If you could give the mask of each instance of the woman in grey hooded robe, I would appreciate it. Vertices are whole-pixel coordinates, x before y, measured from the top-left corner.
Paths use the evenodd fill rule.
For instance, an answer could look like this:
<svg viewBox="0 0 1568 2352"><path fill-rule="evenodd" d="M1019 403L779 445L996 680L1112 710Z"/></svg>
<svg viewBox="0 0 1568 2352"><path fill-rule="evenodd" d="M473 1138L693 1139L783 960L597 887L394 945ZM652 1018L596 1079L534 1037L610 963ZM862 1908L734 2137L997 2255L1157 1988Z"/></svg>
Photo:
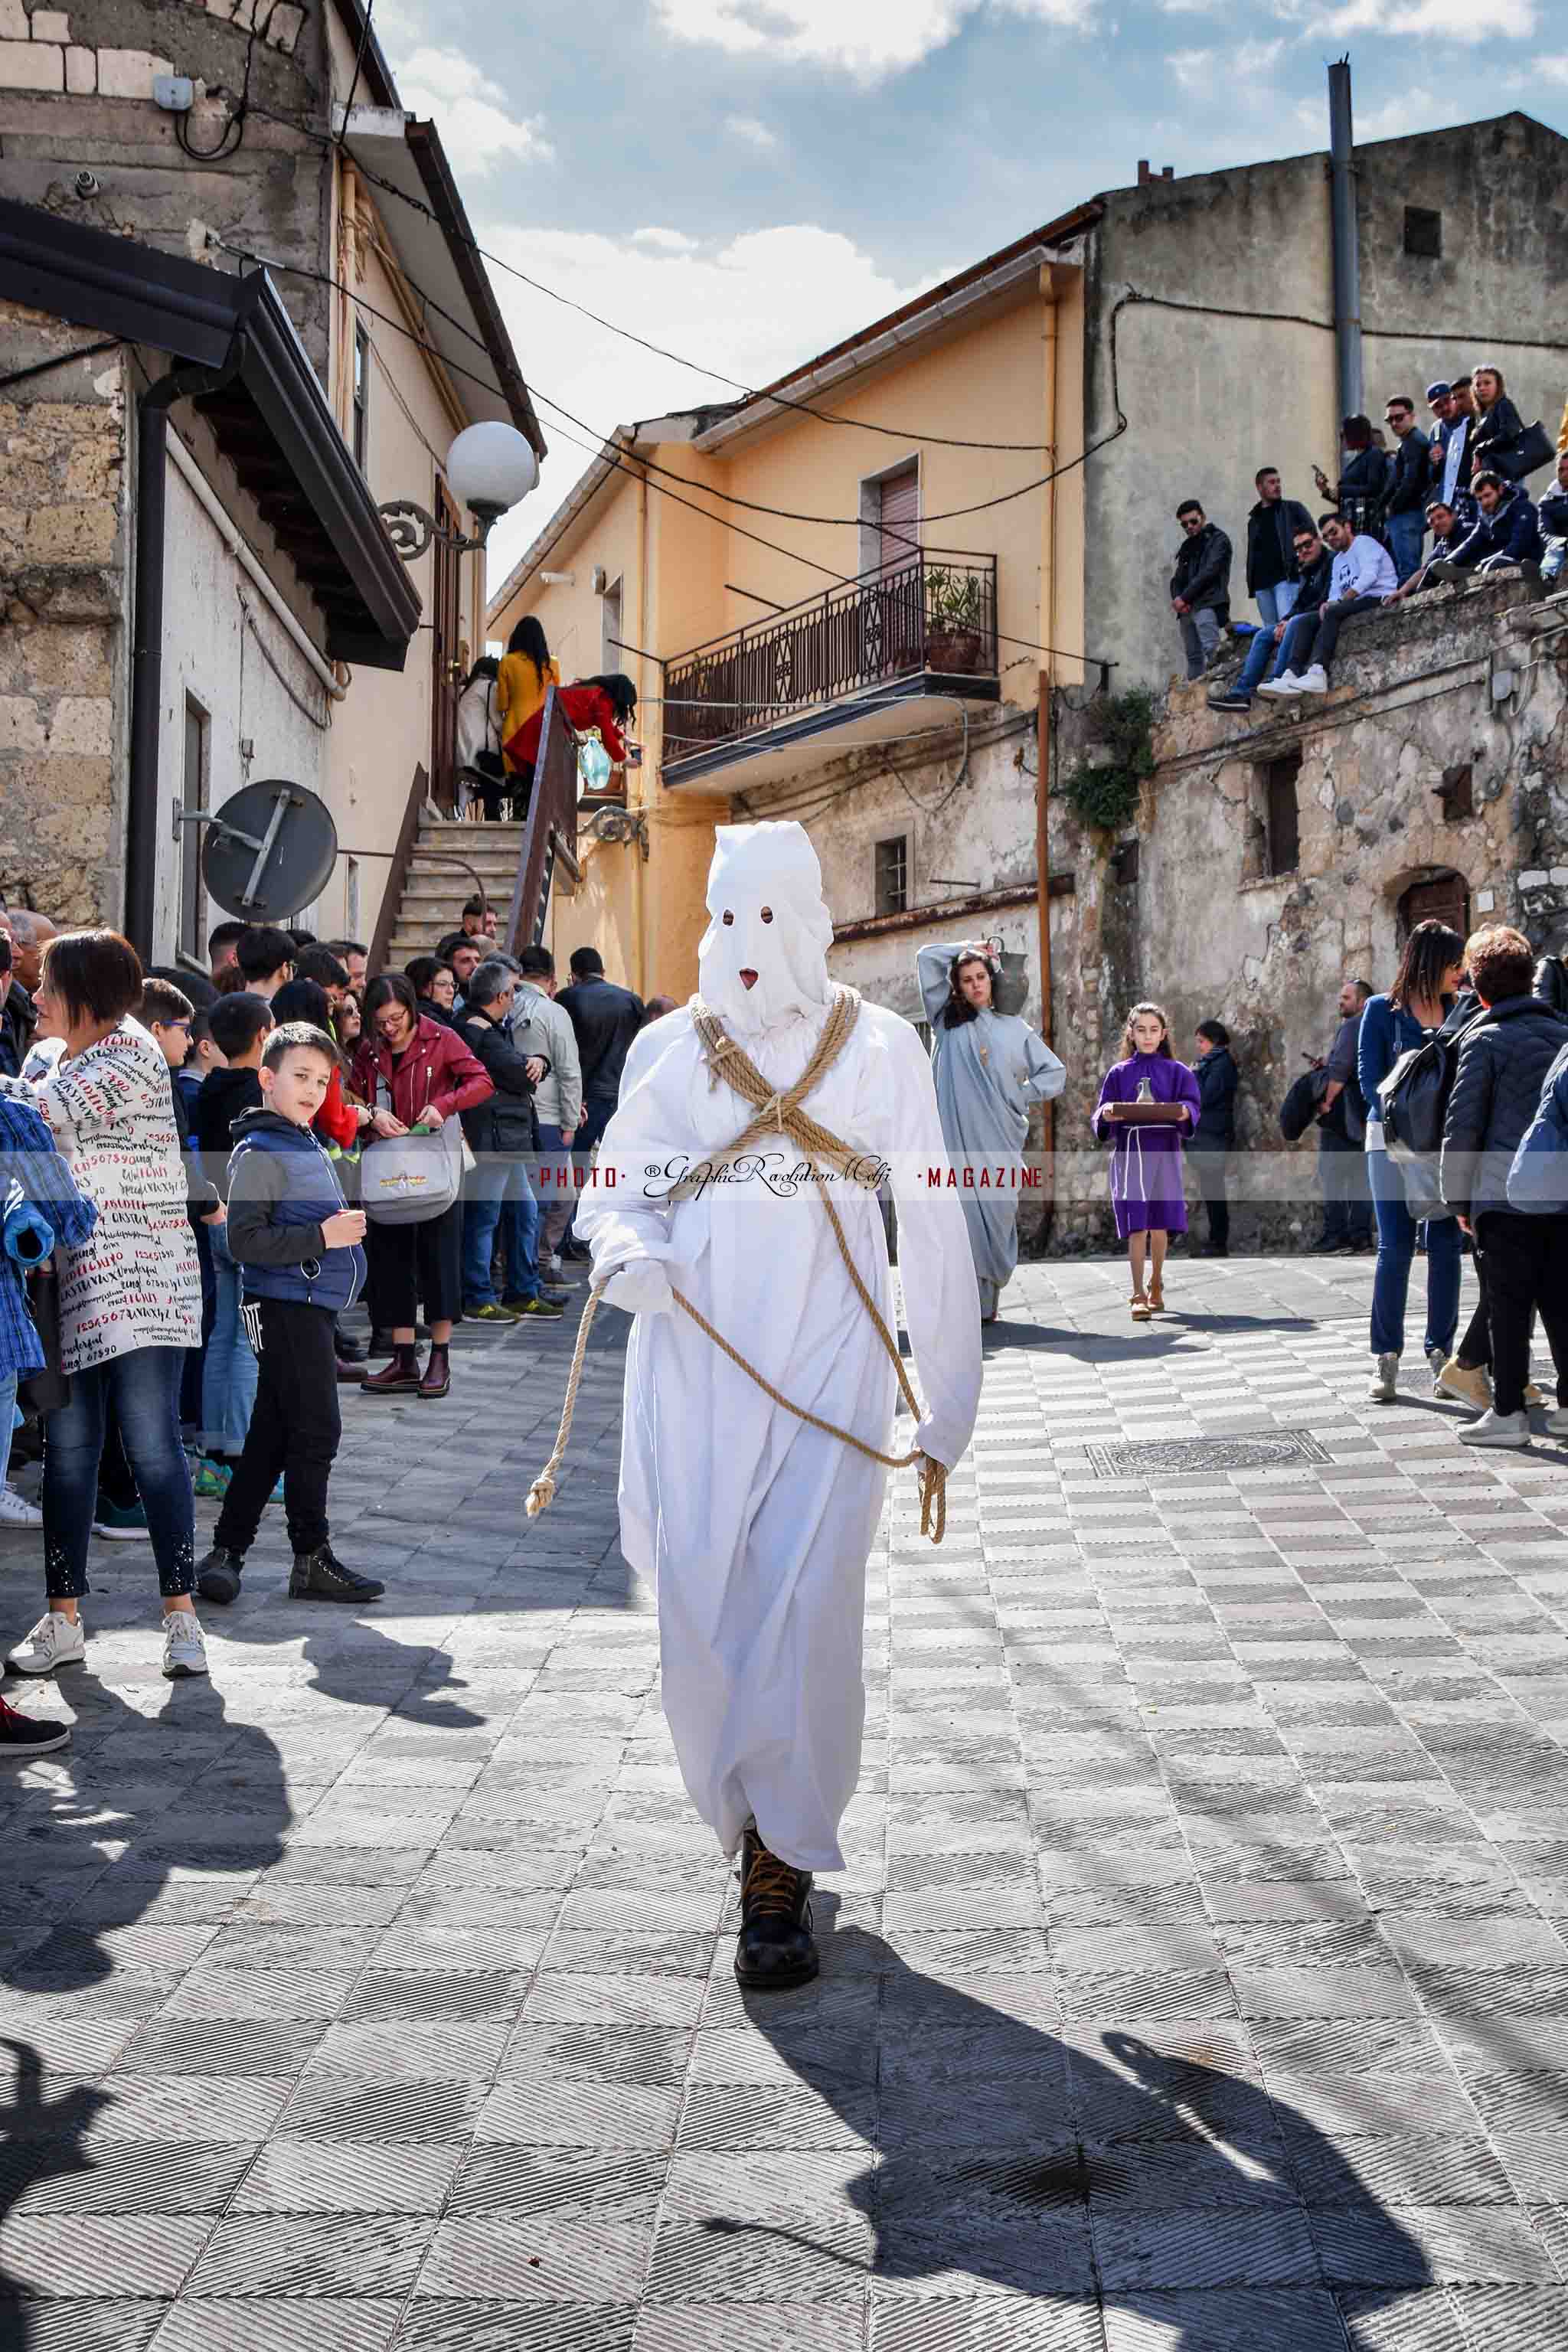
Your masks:
<svg viewBox="0 0 1568 2352"><path fill-rule="evenodd" d="M1001 950L994 941L925 945L917 954L919 982L932 1036L933 1075L943 1135L957 1180L978 1283L983 1322L995 1319L1001 1292L1016 1269L1017 1255L1016 1215L1030 1105L1052 1100L1065 1087L1065 1066L1019 1016L998 1012L994 999Z"/></svg>

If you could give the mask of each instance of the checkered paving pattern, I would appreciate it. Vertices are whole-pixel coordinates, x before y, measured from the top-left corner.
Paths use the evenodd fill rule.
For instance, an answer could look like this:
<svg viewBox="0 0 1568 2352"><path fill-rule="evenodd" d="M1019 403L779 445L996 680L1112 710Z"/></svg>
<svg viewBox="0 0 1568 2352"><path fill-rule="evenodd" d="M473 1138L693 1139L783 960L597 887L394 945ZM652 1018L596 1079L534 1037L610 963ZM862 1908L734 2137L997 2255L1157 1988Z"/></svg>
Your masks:
<svg viewBox="0 0 1568 2352"><path fill-rule="evenodd" d="M742 1999L731 1971L734 1885L685 1800L658 1705L655 1624L615 1542L621 1318L595 1335L557 1506L530 1524L521 1499L552 1438L573 1328L460 1331L446 1403L346 1402L333 1537L389 1593L363 1613L288 1602L282 1526L270 1524L231 1612L208 1611L211 1685L162 1683L145 1549L97 1548L87 1667L24 1702L76 1717L73 1748L8 1774L0 1793L6 1903L0 1946L0 2345L35 2352L1553 2352L1568 2333L1568 1444L1477 1454L1413 1369L1394 1407L1366 1404L1365 1261L1172 1262L1167 1318L1131 1327L1124 1268L1102 1262L1025 1268L988 1338L984 1406L973 1454L950 1476L947 1541L922 1542L912 1482L898 1481L871 1570L866 1768L846 1829L847 1873L819 1888L820 1982L771 2000ZM1215 1460L1107 1478L1088 1448L1145 1439L1216 1441ZM17 1632L37 1608L37 1538L4 1536L0 1576ZM1325 1456L1226 1468L1218 1440L1307 1430Z"/></svg>

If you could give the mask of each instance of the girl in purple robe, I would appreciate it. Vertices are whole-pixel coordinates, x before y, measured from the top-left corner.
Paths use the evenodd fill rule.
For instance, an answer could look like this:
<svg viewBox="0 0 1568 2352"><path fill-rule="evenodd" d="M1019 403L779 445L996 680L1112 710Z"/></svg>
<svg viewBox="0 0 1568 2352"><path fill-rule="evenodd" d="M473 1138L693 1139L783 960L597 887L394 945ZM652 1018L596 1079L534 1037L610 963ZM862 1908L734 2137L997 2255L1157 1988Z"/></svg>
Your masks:
<svg viewBox="0 0 1568 2352"><path fill-rule="evenodd" d="M1122 1058L1105 1074L1093 1122L1098 1137L1111 1139L1110 1194L1120 1236L1127 1241L1133 1290L1131 1303L1133 1319L1144 1320L1163 1308L1163 1276L1169 1233L1186 1231L1188 1222L1183 1186L1183 1135L1191 1136L1198 1125L1201 1095L1194 1071L1173 1055L1167 1015L1158 1004L1141 1003L1132 1007L1122 1034ZM1121 1107L1142 1099L1181 1106L1184 1115L1167 1124L1128 1124ZM1148 1289L1144 1278L1146 1250L1152 1263Z"/></svg>

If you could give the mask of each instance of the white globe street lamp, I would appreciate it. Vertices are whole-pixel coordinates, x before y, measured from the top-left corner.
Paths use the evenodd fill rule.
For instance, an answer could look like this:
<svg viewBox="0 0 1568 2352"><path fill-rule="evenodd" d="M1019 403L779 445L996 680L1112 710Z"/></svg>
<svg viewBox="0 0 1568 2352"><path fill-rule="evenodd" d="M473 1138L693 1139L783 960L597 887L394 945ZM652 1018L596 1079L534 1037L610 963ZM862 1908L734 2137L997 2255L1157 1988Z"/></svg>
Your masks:
<svg viewBox="0 0 1568 2352"><path fill-rule="evenodd" d="M472 537L448 531L415 500L386 501L379 509L396 551L405 562L418 559L435 538L461 551L482 549L496 520L532 492L539 481L539 464L534 450L520 430L498 420L485 420L463 429L450 445L445 470L447 486L459 506L474 513L479 529Z"/></svg>

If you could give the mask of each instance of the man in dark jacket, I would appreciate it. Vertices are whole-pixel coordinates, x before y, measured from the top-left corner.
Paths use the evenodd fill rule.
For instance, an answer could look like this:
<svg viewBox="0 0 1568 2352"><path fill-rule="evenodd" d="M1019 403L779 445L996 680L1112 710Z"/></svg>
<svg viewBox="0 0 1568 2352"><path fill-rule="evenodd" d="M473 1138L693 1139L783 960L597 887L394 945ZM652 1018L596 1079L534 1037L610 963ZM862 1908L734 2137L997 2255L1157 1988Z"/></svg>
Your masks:
<svg viewBox="0 0 1568 2352"><path fill-rule="evenodd" d="M1187 499L1175 512L1184 537L1170 583L1170 596L1181 632L1190 681L1202 676L1219 648L1220 635L1229 617L1229 581L1233 551L1229 539L1217 526L1209 522L1199 501Z"/></svg>
<svg viewBox="0 0 1568 2352"><path fill-rule="evenodd" d="M1325 1086L1318 1120L1319 1169L1324 1202L1323 1231L1315 1247L1319 1253L1344 1255L1370 1250L1373 1237L1373 1213L1364 1149L1366 1106L1357 1077L1357 1050L1362 1013L1373 991L1366 982L1351 978L1342 984L1338 1002L1340 1025L1324 1067Z"/></svg>
<svg viewBox="0 0 1568 2352"><path fill-rule="evenodd" d="M1408 395L1395 395L1385 404L1385 423L1395 443L1389 467L1384 501L1384 531L1401 583L1419 567L1432 475L1430 438L1416 425L1414 401Z"/></svg>
<svg viewBox="0 0 1568 2352"><path fill-rule="evenodd" d="M1521 932L1496 924L1476 934L1467 944L1466 958L1472 984L1488 1015L1465 1031L1446 1116L1439 1177L1442 1196L1485 1253L1493 1370L1494 1406L1459 1433L1461 1442L1482 1446L1521 1447L1531 1433L1525 1402L1531 1314L1539 1313L1557 1371L1557 1410L1547 1420L1551 1434L1568 1434L1568 1215L1521 1214L1508 1204L1507 1178L1516 1150L1537 1115L1545 1077L1568 1040L1568 1022L1531 992L1534 954Z"/></svg>
<svg viewBox="0 0 1568 2352"><path fill-rule="evenodd" d="M1298 571L1297 593L1289 616L1255 633L1238 677L1228 690L1210 694L1207 698L1214 709L1247 711L1264 679L1280 676L1290 664L1286 641L1293 622L1317 613L1329 595L1333 559L1310 520L1295 533L1293 551Z"/></svg>
<svg viewBox="0 0 1568 2352"><path fill-rule="evenodd" d="M579 1187L586 1181L584 1171L616 1105L626 1055L646 1017L646 1008L633 992L606 982L601 955L593 948L579 948L570 955L571 984L559 992L554 1001L567 1012L577 1039L583 1086L583 1116L574 1138L574 1157ZM575 1243L570 1225L562 1244L562 1255L581 1258L589 1255Z"/></svg>
<svg viewBox="0 0 1568 2352"><path fill-rule="evenodd" d="M1549 594L1561 586L1568 571L1568 448L1558 453L1554 484L1539 501L1538 513L1544 551L1542 567L1543 585Z"/></svg>
<svg viewBox="0 0 1568 2352"><path fill-rule="evenodd" d="M1521 485L1509 483L1494 472L1484 471L1474 477L1473 490L1479 510L1475 525L1456 549L1449 563L1438 562L1426 566L1428 580L1458 577L1472 570L1481 576L1507 566L1518 566L1530 584L1539 593L1542 585L1541 562L1544 551L1537 511Z"/></svg>
<svg viewBox="0 0 1568 2352"><path fill-rule="evenodd" d="M5 985L5 1003L0 1013L0 1075L18 1077L37 1025L37 1015L29 994L14 974L11 935L0 918L0 985Z"/></svg>
<svg viewBox="0 0 1568 2352"><path fill-rule="evenodd" d="M538 1208L528 1172L538 1144L533 1092L549 1066L542 1056L519 1053L508 1028L516 982L510 964L491 956L474 968L457 1032L491 1080L494 1091L483 1103L461 1114L465 1136L478 1163L465 1187L463 1216L463 1313L466 1319L494 1322L559 1320L563 1313L558 1289L544 1295L536 1262ZM499 1225L504 1269L503 1295L498 1301L491 1276Z"/></svg>
<svg viewBox="0 0 1568 2352"><path fill-rule="evenodd" d="M1265 467L1254 478L1259 499L1248 514L1246 563L1246 583L1267 628L1273 629L1295 610L1300 572L1293 542L1300 530L1316 536L1311 516L1304 504L1283 498L1281 478L1278 467Z"/></svg>
<svg viewBox="0 0 1568 2352"><path fill-rule="evenodd" d="M1229 1208L1226 1193L1227 1157L1235 1143L1235 1102L1239 1082L1237 1069L1229 1050L1229 1032L1219 1019L1207 1019L1197 1025L1195 1074L1200 1094L1199 1124L1188 1145L1199 1190L1206 1210L1210 1236L1202 1255L1221 1258L1228 1255Z"/></svg>

